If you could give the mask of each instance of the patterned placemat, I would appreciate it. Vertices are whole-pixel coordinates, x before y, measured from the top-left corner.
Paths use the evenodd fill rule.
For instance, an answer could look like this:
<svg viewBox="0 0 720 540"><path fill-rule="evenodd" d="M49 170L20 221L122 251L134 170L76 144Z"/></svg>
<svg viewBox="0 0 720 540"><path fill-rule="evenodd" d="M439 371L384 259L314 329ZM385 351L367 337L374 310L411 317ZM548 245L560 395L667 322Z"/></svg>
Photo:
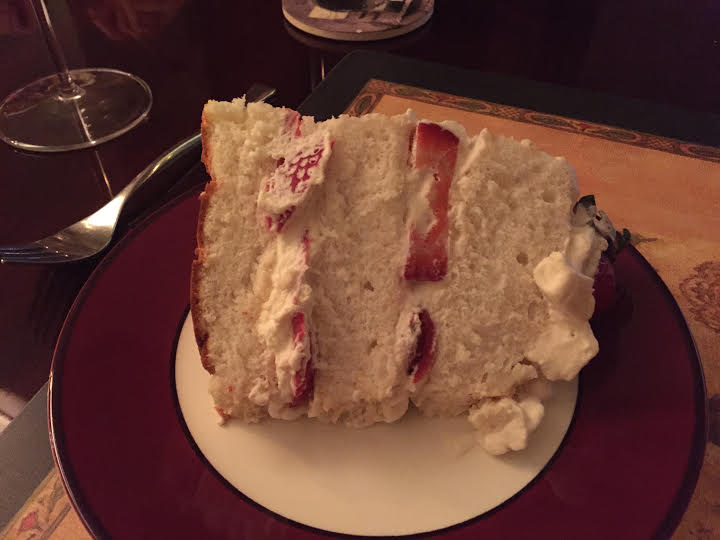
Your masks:
<svg viewBox="0 0 720 540"><path fill-rule="evenodd" d="M53 469L36 489L25 504L0 534L0 538L7 540L83 540L92 538L85 528L78 515L74 510L66 493L57 470Z"/></svg>
<svg viewBox="0 0 720 540"><path fill-rule="evenodd" d="M473 134L486 127L495 133L534 141L539 148L552 154L565 156L577 171L581 193L595 193L600 204L618 226L629 228L633 233L633 242L667 284L686 316L703 363L709 397L720 394L720 207L720 149L478 100L470 99L372 79L348 107L348 113L358 115L374 112L397 114L411 108L421 117L438 121L448 119L459 121ZM57 471L53 470L0 535L3 539L81 539L89 537L63 489ZM698 484L687 511L673 538L707 540L720 537L720 447L709 443Z"/></svg>

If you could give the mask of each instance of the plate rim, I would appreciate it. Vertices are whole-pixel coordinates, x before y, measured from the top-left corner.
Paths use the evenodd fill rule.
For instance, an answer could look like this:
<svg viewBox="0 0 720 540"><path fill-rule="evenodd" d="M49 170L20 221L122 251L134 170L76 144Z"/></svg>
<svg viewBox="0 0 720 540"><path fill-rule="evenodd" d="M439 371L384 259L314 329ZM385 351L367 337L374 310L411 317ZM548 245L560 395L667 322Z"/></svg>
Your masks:
<svg viewBox="0 0 720 540"><path fill-rule="evenodd" d="M126 233L98 264L81 288L67 313L57 339L53 354L48 384L47 421L53 460L71 504L89 533L98 538L107 538L111 536L78 487L77 478L66 454L59 403L61 394L60 371L66 355L67 344L75 323L98 279L124 250L126 246L156 220L188 199L199 194L205 187L201 185L187 190L155 210ZM663 518L661 518L653 538L666 538L672 535L686 511L695 490L704 459L708 433L708 409L706 385L701 359L687 321L675 298L665 283L649 262L634 246L630 246L629 251L649 272L662 294L668 298L674 318L678 323L688 350L692 355L691 369L693 377L695 424L693 428L692 441L683 477ZM570 425L557 450L533 480L517 493L496 507L461 523L432 531L402 536L399 538L424 538L442 535L463 528L500 510L517 498L542 477L561 452L575 426L577 405L582 397L583 379L581 374L578 384L578 396ZM302 524L279 515L241 494L242 499L278 519L301 529L326 536L349 538L359 538L355 535L332 532ZM219 474L195 448L195 442L190 445L208 470L220 480L225 487L240 492ZM174 336L170 368L173 375L175 367L174 355L181 329L179 325ZM169 382L172 386L173 404L177 411L177 397L173 377ZM188 439L187 427L182 419L181 426L184 435ZM180 323L185 321L185 310Z"/></svg>
<svg viewBox="0 0 720 540"><path fill-rule="evenodd" d="M47 389L47 422L52 458L72 507L78 515L87 531L96 538L110 538L110 535L88 502L82 500L81 490L77 487L77 478L66 456L65 443L62 427L63 422L59 413L59 402L62 391L56 374L64 359L69 338L76 320L97 280L131 241L147 228L150 224L170 210L203 191L205 185L199 185L181 193L152 212L125 233L95 267L79 291L66 315L58 335L52 357Z"/></svg>
<svg viewBox="0 0 720 540"><path fill-rule="evenodd" d="M660 522L652 538L670 538L675 531L687 509L695 491L704 460L709 430L709 406L707 398L707 387L701 357L686 318L673 294L658 273L634 245L629 245L630 251L650 273L657 286L661 289L662 293L670 299L671 308L675 317L680 323L684 340L689 351L693 352L695 361L690 363L693 372L694 394L695 424L693 430L692 443L686 467L686 472L664 517Z"/></svg>

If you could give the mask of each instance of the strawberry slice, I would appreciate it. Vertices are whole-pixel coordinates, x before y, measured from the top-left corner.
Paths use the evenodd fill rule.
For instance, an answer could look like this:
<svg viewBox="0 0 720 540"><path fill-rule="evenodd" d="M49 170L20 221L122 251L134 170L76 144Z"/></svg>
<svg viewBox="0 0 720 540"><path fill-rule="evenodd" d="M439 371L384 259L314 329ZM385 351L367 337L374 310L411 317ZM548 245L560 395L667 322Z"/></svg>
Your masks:
<svg viewBox="0 0 720 540"><path fill-rule="evenodd" d="M596 273L594 277L593 291L593 295L595 299L595 307L593 317L601 314L612 308L615 303L616 297L616 280L614 267L607 252L601 255Z"/></svg>
<svg viewBox="0 0 720 540"><path fill-rule="evenodd" d="M312 337L310 331L306 325L306 318L304 313L299 311L294 314L291 320L292 334L294 347L302 355L303 367L296 371L293 378L293 383L294 391L289 407L295 407L308 400L313 390L314 382L314 371L312 359L313 355Z"/></svg>
<svg viewBox="0 0 720 540"><path fill-rule="evenodd" d="M284 131L297 137L301 136L301 130L302 116L296 111L288 109L285 119Z"/></svg>
<svg viewBox="0 0 720 540"><path fill-rule="evenodd" d="M411 375L414 383L419 382L430 370L435 360L436 336L435 326L427 310L424 309L413 315L410 322L411 329L413 333L418 332L414 350L413 350L408 367L408 375Z"/></svg>
<svg viewBox="0 0 720 540"><path fill-rule="evenodd" d="M296 312L293 316L291 320L293 343L296 346L303 342L306 334L305 319L305 314L302 312Z"/></svg>
<svg viewBox="0 0 720 540"><path fill-rule="evenodd" d="M457 158L459 139L450 131L435 123L419 122L411 139L411 161L414 168L427 170L433 175L425 203L427 207L420 216L415 216L410 225L409 251L404 271L405 280L424 281L441 281L447 273L448 256L447 252L449 192ZM424 222L430 222L430 226L423 226Z"/></svg>
<svg viewBox="0 0 720 540"><path fill-rule="evenodd" d="M295 374L294 381L296 389L295 393L289 405L292 408L306 402L310 399L314 385L314 370L311 358L306 365L304 371L299 371Z"/></svg>
<svg viewBox="0 0 720 540"><path fill-rule="evenodd" d="M333 142L319 134L303 138L301 131L302 117L295 111L290 110L286 116L283 131L288 138L287 154L277 160L276 167L261 189L258 199L258 208L264 215L264 221L268 230L280 233L297 208L305 199L312 185L320 183L324 180L324 168L331 151Z"/></svg>
<svg viewBox="0 0 720 540"><path fill-rule="evenodd" d="M306 198L308 191L312 184L309 180L316 174L324 174L322 170L314 171L320 168L323 156L327 147L323 144L317 144L297 152L291 159L282 158L278 161L278 165L272 175L265 184L265 189L261 192L258 203L259 207L273 211L265 216L267 229L273 231L280 232L291 217L299 204Z"/></svg>
<svg viewBox="0 0 720 540"><path fill-rule="evenodd" d="M281 232L284 226L289 219L292 215L296 208L295 206L291 206L281 214L277 214L273 216L266 216L266 225L268 230L272 231Z"/></svg>

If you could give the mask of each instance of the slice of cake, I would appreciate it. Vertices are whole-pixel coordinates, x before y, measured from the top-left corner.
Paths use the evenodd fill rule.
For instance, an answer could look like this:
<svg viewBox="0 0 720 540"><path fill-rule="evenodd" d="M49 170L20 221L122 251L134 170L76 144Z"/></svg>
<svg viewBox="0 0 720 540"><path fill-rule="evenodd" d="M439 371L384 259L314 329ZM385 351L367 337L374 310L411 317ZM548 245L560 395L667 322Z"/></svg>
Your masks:
<svg viewBox="0 0 720 540"><path fill-rule="evenodd" d="M254 422L268 416L289 420L304 415L358 427L400 419L412 402L426 415L455 415L468 412L481 444L493 454L525 447L528 433L541 421L548 380L571 379L599 350L588 323L593 310L592 279L606 241L572 213L578 195L574 172L565 160L538 151L530 142L498 137L485 131L471 138L458 123L420 121L410 112L397 116L339 117L320 123L291 111L237 99L231 103L209 102L202 113L203 160L212 179L201 198L197 253L192 276L191 310L203 364L211 374L210 392L220 415Z"/></svg>

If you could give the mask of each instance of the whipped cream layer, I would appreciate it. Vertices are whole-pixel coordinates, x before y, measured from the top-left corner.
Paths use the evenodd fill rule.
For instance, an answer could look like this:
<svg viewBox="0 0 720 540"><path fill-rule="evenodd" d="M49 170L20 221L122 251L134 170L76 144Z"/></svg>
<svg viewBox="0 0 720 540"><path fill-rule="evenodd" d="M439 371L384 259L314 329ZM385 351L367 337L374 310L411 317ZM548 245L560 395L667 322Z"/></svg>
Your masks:
<svg viewBox="0 0 720 540"><path fill-rule="evenodd" d="M273 253L264 255L262 259L271 262L266 269L270 274L270 294L261 311L256 328L258 334L274 356L278 394L271 400L264 386L252 388L250 399L259 404L267 404L270 415L276 418L291 420L299 417L307 412L307 401L312 394L314 377L313 353L318 350L312 322L313 300L312 288L307 281L313 239L317 226L312 214L308 209L314 189L324 183L326 167L332 151L332 143L327 132L315 131L306 137L302 135L301 117L290 111L286 121L286 136L275 152L277 167L261 188L257 203L259 221L276 239L267 249Z"/></svg>

